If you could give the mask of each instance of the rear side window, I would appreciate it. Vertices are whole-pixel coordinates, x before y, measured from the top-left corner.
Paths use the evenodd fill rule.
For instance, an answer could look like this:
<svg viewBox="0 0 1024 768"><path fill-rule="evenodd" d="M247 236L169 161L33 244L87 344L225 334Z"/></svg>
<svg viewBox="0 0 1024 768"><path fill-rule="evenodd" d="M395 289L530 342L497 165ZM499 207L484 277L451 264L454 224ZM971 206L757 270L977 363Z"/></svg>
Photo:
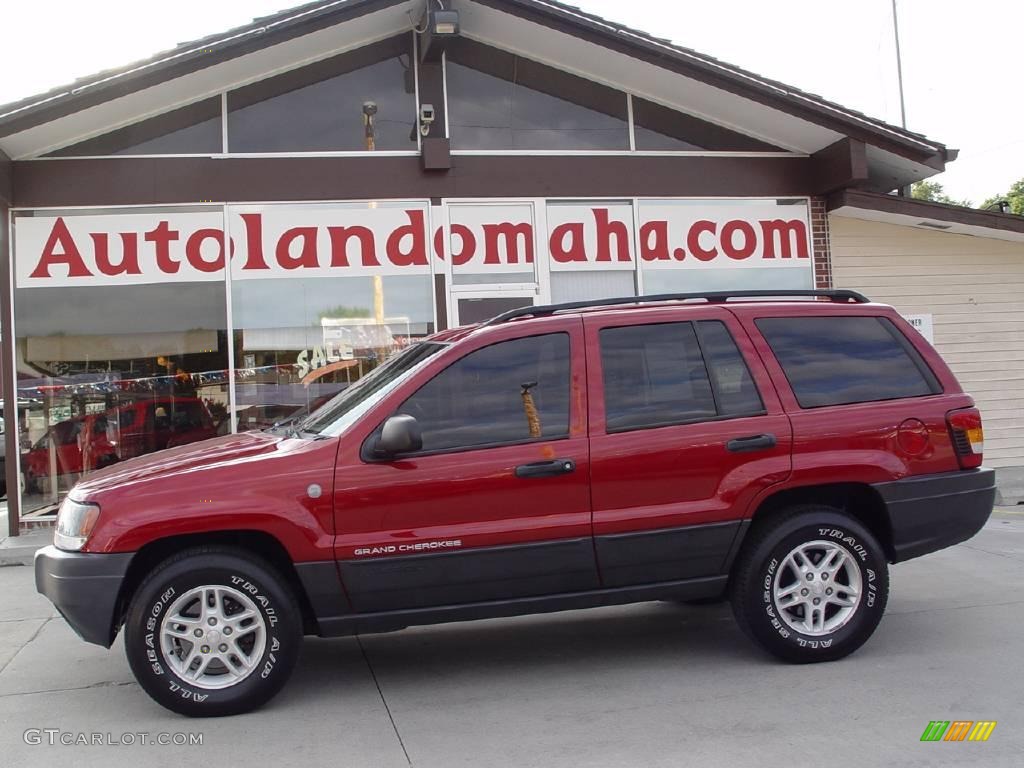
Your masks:
<svg viewBox="0 0 1024 768"><path fill-rule="evenodd" d="M711 377L715 396L720 414L733 416L756 415L764 413L764 406L749 370L733 338L723 322L716 321L699 321L697 325L701 346Z"/></svg>
<svg viewBox="0 0 1024 768"><path fill-rule="evenodd" d="M567 333L554 333L500 342L470 353L438 374L415 393L397 411L414 416L421 426L424 452L461 449L522 442L534 439L567 438L569 429L570 377L570 341Z"/></svg>
<svg viewBox="0 0 1024 768"><path fill-rule="evenodd" d="M761 318L755 322L783 369L800 406L806 408L923 396L942 392L937 379L910 343L887 318L856 316L819 317Z"/></svg>
<svg viewBox="0 0 1024 768"><path fill-rule="evenodd" d="M600 335L607 432L616 432L703 420L718 416L711 385L692 322L684 322L617 327L601 329Z"/></svg>

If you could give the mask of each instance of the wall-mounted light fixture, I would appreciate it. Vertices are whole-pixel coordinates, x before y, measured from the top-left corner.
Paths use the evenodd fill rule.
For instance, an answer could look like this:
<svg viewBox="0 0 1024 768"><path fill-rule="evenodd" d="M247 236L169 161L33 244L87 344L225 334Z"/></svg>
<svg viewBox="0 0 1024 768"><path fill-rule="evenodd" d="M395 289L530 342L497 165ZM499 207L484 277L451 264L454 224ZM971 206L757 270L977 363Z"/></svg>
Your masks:
<svg viewBox="0 0 1024 768"><path fill-rule="evenodd" d="M420 57L422 62L439 61L449 40L459 36L460 30L459 11L444 7L440 0L428 0L427 8L418 30L423 30L420 34ZM439 7L432 7L436 1Z"/></svg>

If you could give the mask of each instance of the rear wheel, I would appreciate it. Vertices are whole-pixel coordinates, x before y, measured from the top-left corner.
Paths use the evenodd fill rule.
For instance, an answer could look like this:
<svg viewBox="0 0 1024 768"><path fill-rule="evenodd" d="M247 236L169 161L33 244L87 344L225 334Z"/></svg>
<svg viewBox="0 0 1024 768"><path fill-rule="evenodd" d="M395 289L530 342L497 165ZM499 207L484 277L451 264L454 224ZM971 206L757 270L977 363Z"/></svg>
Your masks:
<svg viewBox="0 0 1024 768"><path fill-rule="evenodd" d="M139 683L154 700L172 711L191 716L217 716L237 714L255 709L273 697L287 681L297 659L303 633L296 600L284 580L270 565L241 551L217 548L198 548L181 553L161 564L147 577L134 596L125 624L125 645L130 666Z"/></svg>
<svg viewBox="0 0 1024 768"><path fill-rule="evenodd" d="M737 621L746 634L776 656L791 662L804 663L839 659L855 651L872 635L881 618L888 598L888 574L886 556L874 536L860 524L832 508L809 505L797 507L755 527L741 552L733 575L731 600Z"/></svg>

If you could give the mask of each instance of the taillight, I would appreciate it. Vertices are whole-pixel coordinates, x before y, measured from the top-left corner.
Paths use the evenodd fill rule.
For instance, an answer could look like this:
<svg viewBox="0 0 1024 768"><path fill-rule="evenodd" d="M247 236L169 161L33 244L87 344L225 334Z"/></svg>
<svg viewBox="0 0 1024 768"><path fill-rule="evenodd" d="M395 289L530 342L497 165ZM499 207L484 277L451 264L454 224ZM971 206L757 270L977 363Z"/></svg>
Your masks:
<svg viewBox="0 0 1024 768"><path fill-rule="evenodd" d="M981 466L983 454L984 436L981 415L977 408L967 408L958 410L947 413L947 423L949 427L953 443L961 468L972 468Z"/></svg>

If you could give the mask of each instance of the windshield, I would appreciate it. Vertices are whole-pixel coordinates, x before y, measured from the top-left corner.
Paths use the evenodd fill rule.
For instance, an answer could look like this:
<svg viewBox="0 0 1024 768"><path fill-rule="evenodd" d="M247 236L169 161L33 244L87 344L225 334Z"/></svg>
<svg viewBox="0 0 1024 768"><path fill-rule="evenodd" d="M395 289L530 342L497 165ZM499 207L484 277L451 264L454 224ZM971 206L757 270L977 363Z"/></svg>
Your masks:
<svg viewBox="0 0 1024 768"><path fill-rule="evenodd" d="M432 356L443 349L447 345L431 342L423 342L411 346L365 376L330 400L297 424L296 431L334 436L340 434L422 365Z"/></svg>

